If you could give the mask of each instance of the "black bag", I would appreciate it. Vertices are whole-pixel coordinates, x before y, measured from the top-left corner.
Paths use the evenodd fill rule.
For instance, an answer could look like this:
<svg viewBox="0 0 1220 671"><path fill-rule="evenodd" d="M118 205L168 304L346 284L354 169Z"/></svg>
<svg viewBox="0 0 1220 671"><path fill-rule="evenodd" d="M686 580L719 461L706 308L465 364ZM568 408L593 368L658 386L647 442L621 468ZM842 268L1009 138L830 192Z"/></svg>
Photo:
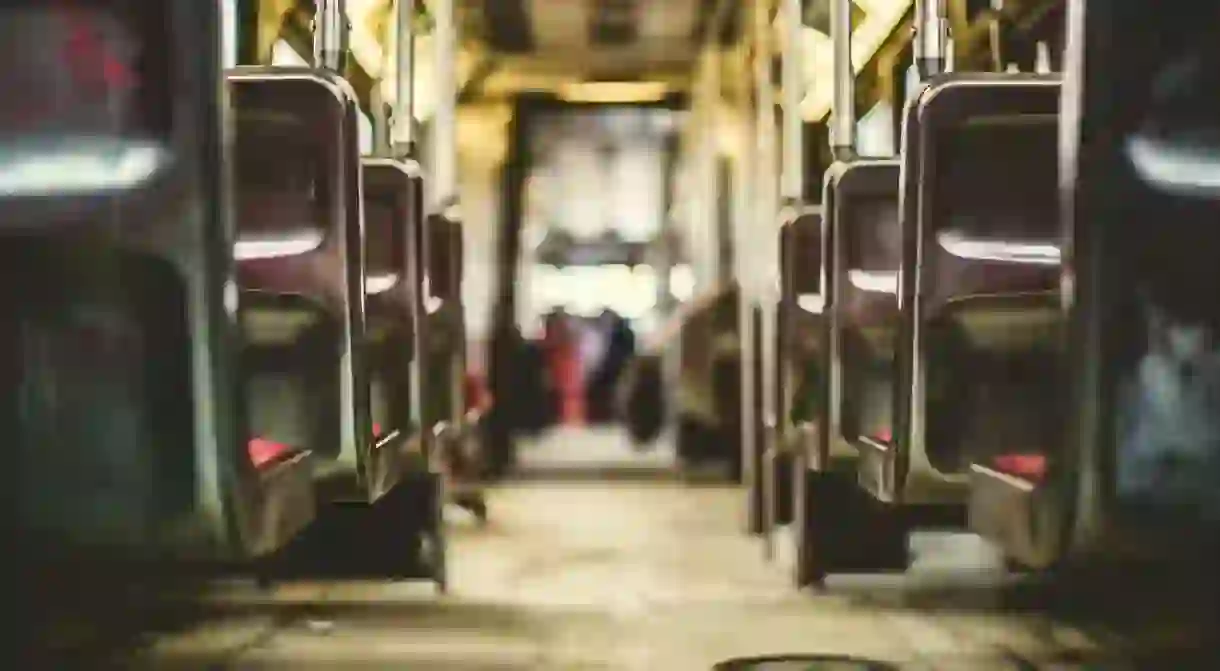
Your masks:
<svg viewBox="0 0 1220 671"><path fill-rule="evenodd" d="M665 414L661 358L657 356L641 356L634 360L628 372L621 380L622 415L625 419L630 437L634 444L639 448L651 447L659 436L664 424Z"/></svg>

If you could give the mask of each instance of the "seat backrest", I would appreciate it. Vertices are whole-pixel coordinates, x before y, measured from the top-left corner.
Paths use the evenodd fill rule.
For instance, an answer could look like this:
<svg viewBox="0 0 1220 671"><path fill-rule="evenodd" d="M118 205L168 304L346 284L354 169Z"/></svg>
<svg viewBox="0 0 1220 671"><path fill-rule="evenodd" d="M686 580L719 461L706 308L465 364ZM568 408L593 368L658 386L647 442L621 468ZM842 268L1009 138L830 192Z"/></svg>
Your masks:
<svg viewBox="0 0 1220 671"><path fill-rule="evenodd" d="M411 372L414 356L417 318L422 312L420 284L422 271L417 262L419 254L415 246L419 240L418 229L423 223L419 212L414 209L417 194L422 188L421 172L417 163L381 158L364 158L363 163L368 277L366 283L370 350L369 355L374 433L381 437L404 429L419 418L412 417Z"/></svg>
<svg viewBox="0 0 1220 671"><path fill-rule="evenodd" d="M428 216L425 230L426 242L426 273L431 296L441 301L460 301L460 289L463 249L461 224L442 215L434 213Z"/></svg>
<svg viewBox="0 0 1220 671"><path fill-rule="evenodd" d="M828 430L849 440L865 433L874 436L892 434L888 396L892 391L886 381L893 378L893 351L899 311L897 284L902 262L901 231L898 226L898 161L883 160L833 164L828 172L823 197L824 215L830 218L830 293L831 329L829 387L827 396Z"/></svg>
<svg viewBox="0 0 1220 671"><path fill-rule="evenodd" d="M820 212L804 212L781 225L780 233L781 288L783 295L793 300L802 295L816 295L821 293L822 258L822 218Z"/></svg>
<svg viewBox="0 0 1220 671"><path fill-rule="evenodd" d="M1069 10L1070 45L1065 71L1063 175L1072 180L1065 199L1066 228L1065 289L1072 312L1069 361L1073 367L1073 464L1084 482L1100 483L1078 497L1077 544L1104 537L1105 528L1183 531L1174 541L1150 545L1190 554L1195 540L1213 538L1220 518L1220 303L1215 298L1220 282L1220 228L1220 195L1215 177L1220 174L1218 62L1213 33L1215 7L1201 4L1175 13L1147 1L1121 3L1075 2Z"/></svg>
<svg viewBox="0 0 1220 671"><path fill-rule="evenodd" d="M34 2L7 3L0 11L1 87L11 94L0 105L0 256L11 278L2 289L5 413L10 519L21 536L9 544L24 557L39 557L40 570L63 559L74 573L102 565L91 552L112 552L110 559L141 562L168 549L194 558L244 552L242 521L244 445L237 439L229 317L225 294L231 271L223 171L222 99L219 93L219 19L215 2Z"/></svg>
<svg viewBox="0 0 1220 671"><path fill-rule="evenodd" d="M419 294L415 286L420 280L422 271L418 264L418 228L423 224L414 208L417 192L423 189L419 164L380 158L366 158L362 161L364 173L364 197L366 241L366 292L371 302L384 297L379 303L394 303L402 314L394 318L412 319L413 311L412 302Z"/></svg>
<svg viewBox="0 0 1220 671"><path fill-rule="evenodd" d="M312 436L307 446L316 454L364 465L371 442L368 377L363 344L365 339L365 241L356 95L345 79L328 71L305 68L238 67L226 74L236 118L237 259L243 295L243 313L280 310L280 297L297 296L315 304L335 327L318 332L332 335L329 353L293 359L308 370L295 367L282 372L297 380L289 385L305 392L305 396L287 404L299 408L285 416L298 415L301 407L315 408L322 399L339 399L334 414L319 411L319 419L332 416L331 428ZM317 384L306 391L299 385L307 378ZM242 319L245 327L253 326L251 319ZM254 402L253 408L272 406ZM261 337L247 332L250 341Z"/></svg>
<svg viewBox="0 0 1220 671"><path fill-rule="evenodd" d="M846 324L886 318L897 310L897 277L902 261L901 232L898 227L897 192L899 169L896 161L863 161L832 166L832 173L827 182L826 214L830 216L834 251L829 264L835 276L833 287L836 318L841 316Z"/></svg>
<svg viewBox="0 0 1220 671"><path fill-rule="evenodd" d="M924 300L923 318L931 317L948 299L979 294L1057 291L1059 276L1058 180L1057 173L1059 78L1053 75L1009 75L1001 77L968 73L931 80L916 110L920 120L918 140L922 160L903 178L918 181L917 224L923 253L918 270L919 292Z"/></svg>

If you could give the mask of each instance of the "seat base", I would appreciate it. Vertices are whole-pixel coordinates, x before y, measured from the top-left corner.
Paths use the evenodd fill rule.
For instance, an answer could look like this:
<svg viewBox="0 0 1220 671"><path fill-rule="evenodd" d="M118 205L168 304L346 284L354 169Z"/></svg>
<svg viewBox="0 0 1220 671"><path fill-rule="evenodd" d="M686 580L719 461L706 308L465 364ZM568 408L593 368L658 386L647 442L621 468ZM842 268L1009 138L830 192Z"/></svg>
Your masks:
<svg viewBox="0 0 1220 671"><path fill-rule="evenodd" d="M342 496L353 491L354 478L345 478L337 474L327 483L328 493L336 495L320 505L317 520L288 547L266 564L266 575L270 580L312 578L335 579L386 578L401 580L431 580L443 588L445 584L444 539L440 515L440 498L443 492L440 476L430 473L409 474L395 487L371 505L362 496Z"/></svg>

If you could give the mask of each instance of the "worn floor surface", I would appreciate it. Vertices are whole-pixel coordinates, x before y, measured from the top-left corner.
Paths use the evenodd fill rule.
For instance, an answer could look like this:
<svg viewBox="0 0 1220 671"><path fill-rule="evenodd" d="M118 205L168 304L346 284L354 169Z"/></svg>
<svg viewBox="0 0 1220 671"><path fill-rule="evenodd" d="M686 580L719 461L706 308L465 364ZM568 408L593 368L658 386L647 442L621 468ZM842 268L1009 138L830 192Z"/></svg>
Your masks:
<svg viewBox="0 0 1220 671"><path fill-rule="evenodd" d="M451 593L440 598L422 584L365 583L285 585L266 595L239 584L218 591L216 599L254 607L152 644L143 660L153 668L317 669L527 670L546 671L614 670L703 671L719 660L738 655L789 652L841 653L900 663L902 669L991 670L1032 668L1005 662L1005 655L1036 656L1057 646L1088 646L1080 634L1045 623L987 611L985 592L960 587L988 573L959 562L963 550L953 543L936 542L928 553L907 576L843 578L823 594L795 593L782 562L764 562L759 541L741 532L743 497L737 489L720 486L692 486L655 479L649 482L521 482L491 492L492 524L483 530L455 520L451 550ZM933 608L914 596L933 583L976 594L953 608Z"/></svg>

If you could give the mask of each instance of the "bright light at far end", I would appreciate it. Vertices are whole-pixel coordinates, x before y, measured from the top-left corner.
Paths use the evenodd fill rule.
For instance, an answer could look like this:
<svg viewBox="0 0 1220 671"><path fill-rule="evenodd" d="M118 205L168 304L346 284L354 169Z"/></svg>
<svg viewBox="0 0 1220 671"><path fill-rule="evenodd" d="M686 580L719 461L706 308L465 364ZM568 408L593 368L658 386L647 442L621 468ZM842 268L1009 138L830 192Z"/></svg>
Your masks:
<svg viewBox="0 0 1220 671"><path fill-rule="evenodd" d="M694 295L696 284L696 279L693 270L689 265L681 264L670 268L669 289L672 296L679 302L685 302L690 300Z"/></svg>
<svg viewBox="0 0 1220 671"><path fill-rule="evenodd" d="M581 82L564 85L560 90L560 95L565 101L574 102L609 104L618 103L639 103L660 101L669 91L668 85L662 82Z"/></svg>

